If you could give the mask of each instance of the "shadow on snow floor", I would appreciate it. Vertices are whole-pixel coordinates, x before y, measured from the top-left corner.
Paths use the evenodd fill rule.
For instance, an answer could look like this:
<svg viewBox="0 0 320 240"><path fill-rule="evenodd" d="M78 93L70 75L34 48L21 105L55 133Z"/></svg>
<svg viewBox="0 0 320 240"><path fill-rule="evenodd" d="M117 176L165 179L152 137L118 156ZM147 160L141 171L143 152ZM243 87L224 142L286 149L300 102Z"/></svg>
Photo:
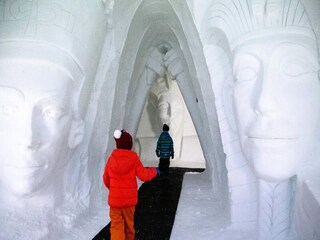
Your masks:
<svg viewBox="0 0 320 240"><path fill-rule="evenodd" d="M169 176L163 176L157 177L150 181L143 183L139 190L139 194L138 203L136 207L135 218L136 240L169 240L174 222L177 207L179 200L181 189L184 173L189 171L196 172L201 172L205 169L203 169L170 168ZM93 238L93 240L110 240L110 223Z"/></svg>

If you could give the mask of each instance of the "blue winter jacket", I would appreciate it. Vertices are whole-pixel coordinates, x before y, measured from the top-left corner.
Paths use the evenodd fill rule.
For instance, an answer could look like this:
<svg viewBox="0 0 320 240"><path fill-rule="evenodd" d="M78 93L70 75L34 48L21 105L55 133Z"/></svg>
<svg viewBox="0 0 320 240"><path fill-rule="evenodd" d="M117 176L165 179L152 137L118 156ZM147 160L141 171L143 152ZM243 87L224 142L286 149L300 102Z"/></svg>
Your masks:
<svg viewBox="0 0 320 240"><path fill-rule="evenodd" d="M156 151L157 156L161 158L170 158L170 155L173 159L174 158L174 154L173 141L170 135L167 131L165 131L161 133L157 142L157 146Z"/></svg>

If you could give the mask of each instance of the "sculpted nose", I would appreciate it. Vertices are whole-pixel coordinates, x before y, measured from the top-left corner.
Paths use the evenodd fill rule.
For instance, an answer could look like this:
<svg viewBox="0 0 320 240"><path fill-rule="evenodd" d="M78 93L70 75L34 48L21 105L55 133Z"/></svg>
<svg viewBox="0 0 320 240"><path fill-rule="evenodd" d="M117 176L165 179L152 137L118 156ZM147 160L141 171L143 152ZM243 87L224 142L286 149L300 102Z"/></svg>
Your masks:
<svg viewBox="0 0 320 240"><path fill-rule="evenodd" d="M273 113L275 108L274 99L273 101L272 96L266 96L266 94L262 94L258 99L257 104L255 109L256 113L256 114L261 115L269 115Z"/></svg>
<svg viewBox="0 0 320 240"><path fill-rule="evenodd" d="M275 97L276 86L273 85L273 83L270 78L271 76L266 75L262 80L260 84L259 89L257 92L257 96L256 101L257 99L255 110L256 114L261 116L264 115L270 115L274 113L276 108Z"/></svg>
<svg viewBox="0 0 320 240"><path fill-rule="evenodd" d="M23 127L22 132L23 130L24 134L22 142L23 144L27 149L34 150L38 149L40 146L39 136L38 131L38 127L36 124L35 118L34 115L34 111L30 111L24 115L27 117L25 117Z"/></svg>

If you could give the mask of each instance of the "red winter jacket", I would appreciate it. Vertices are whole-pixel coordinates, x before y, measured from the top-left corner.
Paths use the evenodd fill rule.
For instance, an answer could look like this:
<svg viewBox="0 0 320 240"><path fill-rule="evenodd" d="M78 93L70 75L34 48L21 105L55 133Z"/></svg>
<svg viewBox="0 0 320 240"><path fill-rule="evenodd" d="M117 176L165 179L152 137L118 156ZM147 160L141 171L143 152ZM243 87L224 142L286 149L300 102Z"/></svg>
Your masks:
<svg viewBox="0 0 320 240"><path fill-rule="evenodd" d="M149 181L157 175L157 171L156 168L145 168L142 164L136 152L130 150L120 149L114 149L109 158L106 165L103 176L103 180L105 185L109 190L108 204L112 207L116 207L118 208L134 206L137 204L138 198L138 187L137 183L136 176L142 181Z"/></svg>

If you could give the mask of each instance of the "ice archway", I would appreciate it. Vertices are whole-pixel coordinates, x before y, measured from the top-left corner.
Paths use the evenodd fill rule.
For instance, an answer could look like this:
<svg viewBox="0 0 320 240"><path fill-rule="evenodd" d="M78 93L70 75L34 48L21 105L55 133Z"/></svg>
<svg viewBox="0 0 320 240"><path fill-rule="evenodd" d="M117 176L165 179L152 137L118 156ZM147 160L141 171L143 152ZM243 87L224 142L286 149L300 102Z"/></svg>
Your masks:
<svg viewBox="0 0 320 240"><path fill-rule="evenodd" d="M105 132L109 136L107 144L106 156L114 146L112 135L114 128L126 128L135 135L147 96L153 81L164 74L166 70L176 79L198 135L206 162L206 179L211 184L215 196L221 200L224 208L230 209L231 222L235 228L252 229L256 223L257 216L256 185L256 179L248 167L239 147L235 133L231 131L232 125L230 102L230 95L231 67L228 56L228 45L224 34L216 29L202 29L205 34L199 35L186 2L157 1L148 1L134 2L126 1L116 2L114 6L114 19L122 19L116 29L110 29L114 36L107 39L106 44L114 43L116 47L115 49L106 47L101 56L111 55L121 52L118 59L113 59L119 63L114 67L111 62L105 61L104 69L111 68L110 75L105 74L105 79L117 79L112 82L107 80L102 83L97 116L95 131L92 137L91 149L97 149L93 158L100 155L101 149L105 149L105 145L99 145L98 139L105 138ZM210 15L204 12L205 17L202 21L209 21ZM92 168L97 168L96 172L103 168L102 163L99 169L95 164ZM127 22L120 17L127 13ZM124 41L124 45L117 44ZM111 110L108 106L113 106Z"/></svg>
<svg viewBox="0 0 320 240"><path fill-rule="evenodd" d="M42 220L50 223L44 232L51 230L51 223L59 223L58 229L66 227L70 229L78 222L76 218L89 218L98 205L107 211L106 197L107 191L102 186L101 175L105 162L105 155L109 154L114 145L112 134L115 128L126 128L135 135L138 124L149 90L156 79L167 73L176 79L195 126L206 161L207 169L204 175L206 182L210 183L216 197L230 207L231 227L240 229L255 228L257 224L257 179L249 168L240 149L239 142L233 128L230 92L232 80L231 55L226 37L222 31L226 30L224 24L220 30L209 27L212 16L211 4L219 1L197 0L176 1L172 0L103 0L104 10L100 0L82 2L75 5L74 0L32 1L0 0L0 29L4 39L16 39L36 44L34 49L40 49L39 39L52 46L66 47L68 54L80 62L86 76L90 81L90 87L85 87L83 93L85 93L83 115L86 130L83 143L75 151L68 166L66 193L68 203L60 209L53 209L61 212L62 226L60 219L51 218ZM313 206L311 197L304 199L299 196L301 216L300 222L310 222L307 231L313 233L318 217L313 212L314 208L319 209L317 200ZM297 189L301 196L312 196L306 182ZM271 2L271 7L285 1L259 1L241 1L245 4L253 2L257 4ZM316 28L320 15L314 7L314 21ZM58 231L50 231L54 236L48 239L61 239ZM315 221L307 219L304 209L310 212ZM317 0L304 0L310 2L309 9L316 6ZM224 6L235 6L233 1L222 1ZM90 227L85 227L85 232L92 230L94 235L97 231L89 223ZM29 213L23 213L27 219L34 220ZM39 227L34 225L28 229L28 233ZM23 58L28 57L24 48ZM6 52L0 51L1 59ZM12 222L15 226L18 220L13 219ZM49 31L53 27L58 33ZM82 216L78 207L85 212ZM97 67L101 52L100 66ZM76 206L73 201L81 202ZM43 78L43 74L38 74L39 78ZM6 232L13 232L9 227ZM305 239L312 239L306 234ZM62 192L60 184L57 189ZM56 11L59 15L50 14ZM104 41L104 49L100 51ZM10 53L18 53L17 49ZM104 221L107 214L103 213ZM92 5L92 12L88 7ZM12 69L18 68L14 64ZM44 55L46 61L50 60Z"/></svg>
<svg viewBox="0 0 320 240"><path fill-rule="evenodd" d="M208 70L206 66L204 56L194 56L195 53L202 54L202 47L191 17L187 17L188 21L188 35L186 35L179 19L169 1L142 1L132 19L120 61L120 67L117 78L117 85L115 90L114 105L110 129L123 127L134 133L136 133L141 114L152 83L158 76L163 76L166 70L176 79L187 107L189 111L201 143L207 166L208 181L212 181L214 190L220 197L227 193L226 173L221 139L214 101L214 95L212 89ZM180 8L187 9L187 6L180 3ZM187 10L185 14L190 14Z"/></svg>

